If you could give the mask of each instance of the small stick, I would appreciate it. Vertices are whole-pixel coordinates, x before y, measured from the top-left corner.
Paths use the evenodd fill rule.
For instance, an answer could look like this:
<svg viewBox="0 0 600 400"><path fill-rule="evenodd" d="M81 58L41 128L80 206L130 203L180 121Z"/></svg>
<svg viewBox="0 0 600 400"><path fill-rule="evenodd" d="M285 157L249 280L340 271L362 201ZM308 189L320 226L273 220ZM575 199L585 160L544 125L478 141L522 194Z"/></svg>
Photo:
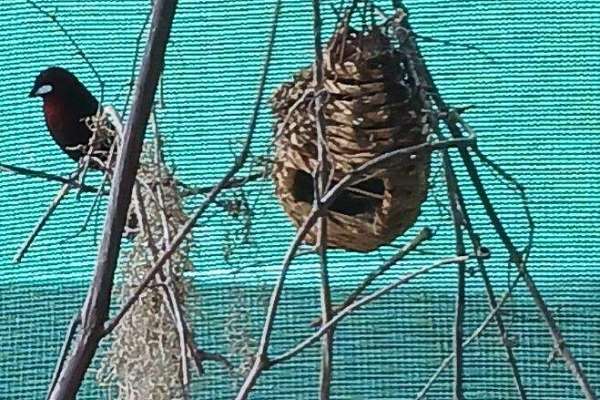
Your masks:
<svg viewBox="0 0 600 400"><path fill-rule="evenodd" d="M249 174L248 176L241 178L235 178L230 179L224 187L224 189L228 189L237 188L241 187L250 182L256 181L266 178L264 177L268 175L264 172L258 172L260 173ZM183 182L177 181L177 185L183 188L181 195L182 197L186 197L201 194L205 195L209 193L212 189L212 187L192 187L185 184Z"/></svg>
<svg viewBox="0 0 600 400"><path fill-rule="evenodd" d="M87 175L94 150L94 144L96 140L96 136L98 131L97 126L96 126L88 142L87 152L83 157L79 159L79 170L78 179L80 186L84 184L86 175ZM81 189L79 189L76 195L76 199L79 200L81 195ZM100 119L100 108L96 112L96 117ZM106 166L110 168L110 165Z"/></svg>
<svg viewBox="0 0 600 400"><path fill-rule="evenodd" d="M100 190L95 187L85 184L80 184L77 180L70 178L65 178L58 175L51 174L41 171L32 170L27 168L15 166L3 163L0 162L0 171L3 171L25 176L44 179L44 180L52 182L57 182L69 185L74 188L80 188L83 192L96 193ZM108 195L108 191L102 190L102 195Z"/></svg>
<svg viewBox="0 0 600 400"><path fill-rule="evenodd" d="M189 376L187 364L187 338L181 311L178 300L169 283L163 271L158 274L158 286L162 289L163 295L163 299L171 316L173 322L177 330L179 338L182 376L181 376L183 388L186 388L189 383ZM152 254L153 263L158 257L158 248L154 242L152 233L139 184L134 186L135 194L134 200L138 217L146 234L148 246Z"/></svg>
<svg viewBox="0 0 600 400"><path fill-rule="evenodd" d="M156 187L158 196L156 206L159 210L163 231L163 248L170 248L171 242L167 215L166 210L164 192L162 189L162 165L163 161L160 134L157 123L155 111L150 113L150 124L154 134L154 144L155 148L154 157L155 168L159 177L159 183ZM181 359L182 383L185 389L189 383L189 376L187 354L188 337L190 334L188 327L184 320L180 303L172 288L167 284L165 289L169 306L171 310L172 317L178 331L181 351ZM160 281L166 282L164 270L161 270L158 275ZM167 264L167 270L172 274L170 261ZM155 254L153 261L157 260L157 254ZM150 238L151 236L151 231L147 231ZM169 280L173 281L171 275Z"/></svg>
<svg viewBox="0 0 600 400"><path fill-rule="evenodd" d="M343 303L337 306L333 310L334 314L345 308L357 300L360 295L371 285L376 278L382 275L404 258L407 255L425 241L430 239L432 235L430 228L424 228L409 242L402 247L396 254L374 271L369 274L365 279L346 299ZM310 326L317 327L322 324L320 317L312 322Z"/></svg>
<svg viewBox="0 0 600 400"><path fill-rule="evenodd" d="M476 256L468 255L464 255L438 261L430 265L406 275L392 283L353 303L338 313L327 323L322 325L320 329L308 338L296 345L296 346L280 356L276 356L271 359L266 361L268 368L285 361L291 358L305 349L314 343L329 330L343 319L359 308L370 303L386 294L392 290L411 281L415 278L419 276L427 273L434 269L447 265L454 264L467 261Z"/></svg>
<svg viewBox="0 0 600 400"><path fill-rule="evenodd" d="M514 352L508 339L508 333L505 327L503 319L501 315L496 315L496 321L500 340L505 350L507 357L507 361L511 370L518 395L521 400L527 400L527 395L521 377ZM456 183L456 196L459 202L458 206L462 213L463 222L471 241L474 251L478 253L481 252L481 246L479 238L474 229L470 220L466 203L459 186ZM485 288L489 306L492 310L496 308L497 304L496 298L492 284L486 270L484 260L477 259L478 266ZM456 176L451 161L445 164L451 180L456 181ZM533 239L533 226L530 231L529 246L531 246ZM524 205L528 214L529 212L528 207L525 200ZM524 192L522 197L526 200Z"/></svg>
<svg viewBox="0 0 600 400"><path fill-rule="evenodd" d="M120 139L116 138L111 145L104 170L103 176L98 189L95 195L89 210L85 218L83 223L78 231L73 235L62 240L61 243L65 242L72 238L76 237L85 231L88 225L92 215L100 199L101 194L104 190L104 188L112 172L110 168L115 152L117 145L118 147L119 140Z"/></svg>
<svg viewBox="0 0 600 400"><path fill-rule="evenodd" d="M20 262L30 247L37 236L43 228L60 203L68 193L72 185L65 183L54 198L51 203L44 215L40 219L26 240L17 253L12 262L18 263Z"/></svg>
<svg viewBox="0 0 600 400"><path fill-rule="evenodd" d="M142 40L147 27L150 21L151 12L147 12L146 17L140 29L136 38L135 45L135 49L134 54L132 58L132 62L129 81L127 85L128 89L123 109L124 114L128 109L130 101L132 97L134 84L135 84L135 77L141 45Z"/></svg>
<svg viewBox="0 0 600 400"><path fill-rule="evenodd" d="M158 285L163 289L163 297L177 331L179 337L181 372L182 385L185 389L189 383L189 375L187 355L188 341L188 335L189 331L183 318L182 311L178 300L164 273L160 273L158 277Z"/></svg>
<svg viewBox="0 0 600 400"><path fill-rule="evenodd" d="M313 209L302 225L298 230L294 239L290 244L283 260L280 273L272 292L268 307L261 337L252 368L246 377L236 396L235 400L246 400L254 385L264 369L268 368L269 364L267 352L270 342L274 321L281 297L285 280L293 259L302 241L307 234L317 221L317 212Z"/></svg>
<svg viewBox="0 0 600 400"><path fill-rule="evenodd" d="M227 359L221 355L214 353L210 353L198 348L193 339L191 332L185 320L182 316L183 312L174 292L168 284L167 279L164 274L160 274L160 281L159 285L163 290L163 294L164 298L174 322L177 326L180 338L186 346L193 360L199 375L204 375L204 369L201 363L205 360L221 362L226 368L230 369L231 365ZM150 233L150 229L147 214L143 205L140 188L139 184L135 185L136 195L136 212L142 225L146 232ZM158 249L151 235L148 233L148 244L154 260L158 259ZM153 201L157 201L156 197L152 196ZM181 356L186 356L184 351ZM148 186L145 190L150 190ZM188 366L185 366L186 371Z"/></svg>
<svg viewBox="0 0 600 400"><path fill-rule="evenodd" d="M486 317L476 330L462 343L462 349L464 349L482 334L492 321L499 316L499 312L506 302L511 296L514 289L521 278L521 274L519 274L494 308L490 311ZM450 364L455 357L456 353L452 351L442 362L438 368L430 378L426 384L416 396L416 400L422 400L432 386L437 380L441 374Z"/></svg>

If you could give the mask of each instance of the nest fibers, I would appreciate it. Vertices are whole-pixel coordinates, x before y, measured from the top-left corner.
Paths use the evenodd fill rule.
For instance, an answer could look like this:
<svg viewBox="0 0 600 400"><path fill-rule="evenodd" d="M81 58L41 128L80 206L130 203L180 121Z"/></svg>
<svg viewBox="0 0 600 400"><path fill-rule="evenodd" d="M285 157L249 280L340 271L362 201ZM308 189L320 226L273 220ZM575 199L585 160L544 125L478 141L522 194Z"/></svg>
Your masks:
<svg viewBox="0 0 600 400"><path fill-rule="evenodd" d="M398 149L421 144L428 139L431 114L425 110L423 88L417 87L410 73L414 53L402 43L395 48L383 25L373 25L360 31L351 27L347 16L339 24L323 53L325 137L333 184L358 166L382 154ZM427 193L430 155L422 155L417 159L400 164L392 160L366 179L342 192L329 208L328 219L328 245L359 251L370 251L390 242L414 224ZM312 67L297 72L293 82L283 84L273 96L272 103L276 120L276 151L273 175L277 195L284 209L296 225L300 226L311 210L314 194L312 173L318 166L316 131L313 101L315 95ZM307 236L307 241L314 244L317 232L314 228Z"/></svg>
<svg viewBox="0 0 600 400"><path fill-rule="evenodd" d="M156 284L146 289L112 334L111 344L98 375L100 383L117 388L119 400L160 400L183 399L185 390L183 381L186 352L181 350L181 337L178 333L177 319L173 314L173 304L165 294L170 293L179 307L179 311L184 313L184 301L189 288L182 275L193 268L188 257L189 240L174 252L163 273L158 275ZM145 145L137 177L137 189L131 206L137 211L137 232L133 241L133 246L123 263L123 280L120 297L123 301L130 297L152 265L157 249L160 253L188 218L182 209L182 203L171 174L162 163L156 161L150 146ZM185 314L178 317L185 320Z"/></svg>

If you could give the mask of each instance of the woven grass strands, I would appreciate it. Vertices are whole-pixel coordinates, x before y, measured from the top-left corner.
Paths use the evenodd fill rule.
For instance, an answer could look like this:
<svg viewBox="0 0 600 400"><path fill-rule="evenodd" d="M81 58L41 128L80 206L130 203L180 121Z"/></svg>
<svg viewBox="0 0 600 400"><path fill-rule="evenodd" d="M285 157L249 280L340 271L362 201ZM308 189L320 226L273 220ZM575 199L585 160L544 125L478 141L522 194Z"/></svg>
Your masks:
<svg viewBox="0 0 600 400"><path fill-rule="evenodd" d="M355 168L379 155L398 149L420 144L426 141L430 131L431 122L422 100L425 97L408 72L411 61L411 49L393 46L382 25L371 25L358 30L350 25L350 16L346 15L338 25L324 51L325 133L329 162L331 166L330 183L334 184ZM365 252L370 251L390 242L413 225L427 194L430 157L426 156L409 162L398 163L392 160L376 170L365 179L345 190L329 208L328 219L329 232L327 241L329 246ZM292 82L283 84L273 96L272 105L276 118L274 178L277 195L285 211L298 227L310 212L314 196L313 173L317 166L317 136L312 102L315 96L312 67L298 71ZM306 238L307 243L315 243L315 229Z"/></svg>

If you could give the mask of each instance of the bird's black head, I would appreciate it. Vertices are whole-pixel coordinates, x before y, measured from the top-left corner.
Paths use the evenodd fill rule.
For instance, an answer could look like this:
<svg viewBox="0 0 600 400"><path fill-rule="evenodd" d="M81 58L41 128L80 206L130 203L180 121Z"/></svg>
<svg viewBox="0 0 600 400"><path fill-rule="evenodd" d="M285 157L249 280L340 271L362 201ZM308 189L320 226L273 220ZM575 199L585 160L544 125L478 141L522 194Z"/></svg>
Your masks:
<svg viewBox="0 0 600 400"><path fill-rule="evenodd" d="M30 97L44 97L55 94L62 95L67 95L75 93L73 92L87 91L82 83L69 71L60 67L51 67L39 73L35 80L33 87L29 94Z"/></svg>

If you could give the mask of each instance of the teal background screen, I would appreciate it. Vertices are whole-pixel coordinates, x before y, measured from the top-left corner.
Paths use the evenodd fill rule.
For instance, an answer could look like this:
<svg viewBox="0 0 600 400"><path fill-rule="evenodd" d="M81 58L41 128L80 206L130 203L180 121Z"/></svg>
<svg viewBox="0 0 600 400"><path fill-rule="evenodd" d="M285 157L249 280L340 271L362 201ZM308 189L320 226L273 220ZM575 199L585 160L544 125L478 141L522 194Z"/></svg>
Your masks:
<svg viewBox="0 0 600 400"><path fill-rule="evenodd" d="M552 2L537 0L466 0L461 2L406 0L413 27L420 34L438 41L422 41L423 53L444 98L452 105L475 105L464 116L478 134L481 150L524 183L535 222L535 238L529 268L595 389L600 391L600 212L600 2L593 0ZM274 1L180 0L169 46L158 114L168 157L182 180L193 185L211 185L228 169L247 129L267 44ZM61 205L22 263L14 264L11 259L55 194L58 184L1 172L0 187L0 400L40 399L45 393L68 321L83 302L92 271L103 208L86 231L74 238L93 199L85 193L78 202L73 195ZM412 399L450 350L456 276L452 267L425 276L353 315L338 327L335 345L333 399ZM255 213L248 242L237 245L226 263L223 249L239 224L214 206L194 231L194 294L189 300L197 339L207 350L227 353L226 322L241 308L249 330L257 337L263 322L264 306L294 229L275 201L271 181L250 183L246 193ZM0 162L65 175L74 165L51 141L43 121L40 102L26 97L38 71L55 64L71 69L93 93L100 94L97 80L56 25L23 0L5 0L0 15ZM136 50L136 39L149 11L149 1L134 0L42 0L38 5L55 14L98 70L106 85L104 101L122 110ZM552 343L526 291L521 286L508 305L504 315L530 400L582 399L573 378L560 362L547 363ZM312 332L307 322L319 312L317 260L304 256L293 265L275 328L273 350L276 354ZM269 94L313 58L310 1L286 0L284 4L267 85ZM466 399L517 399L494 325L466 351ZM425 254L413 254L376 283L376 288L407 272L453 252L454 240L446 211L435 202L446 204L443 180L438 177L415 227L394 243L400 246L426 225L436 229L436 235L423 249ZM254 399L317 399L318 345L261 377ZM334 300L339 301L395 249L389 246L367 255L334 250L329 253ZM477 229L493 254L488 266L499 296L515 272L489 224L462 167L457 170ZM527 225L518 196L480 164L486 188L516 244L526 244ZM193 379L192 392L195 399L230 399L234 392L230 377L219 365L207 364L207 376ZM467 333L476 327L488 312L481 279L476 275L467 279ZM271 115L265 98L253 148L254 155L266 153L271 137ZM97 363L88 375L79 399L111 398L93 379ZM450 398L451 371L446 372L430 393L430 399ZM324 38L332 31L334 18L328 0L323 2ZM200 201L189 199L189 210Z"/></svg>

